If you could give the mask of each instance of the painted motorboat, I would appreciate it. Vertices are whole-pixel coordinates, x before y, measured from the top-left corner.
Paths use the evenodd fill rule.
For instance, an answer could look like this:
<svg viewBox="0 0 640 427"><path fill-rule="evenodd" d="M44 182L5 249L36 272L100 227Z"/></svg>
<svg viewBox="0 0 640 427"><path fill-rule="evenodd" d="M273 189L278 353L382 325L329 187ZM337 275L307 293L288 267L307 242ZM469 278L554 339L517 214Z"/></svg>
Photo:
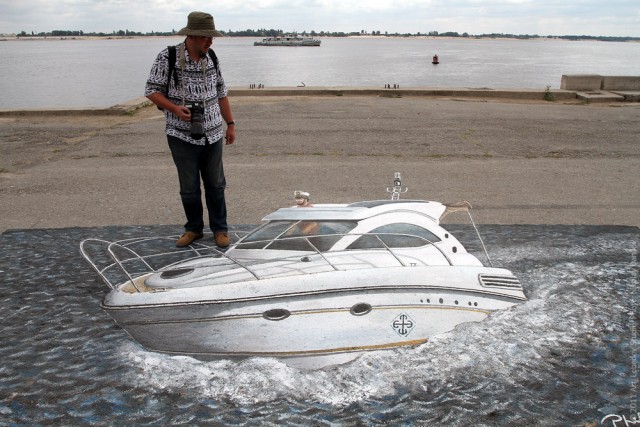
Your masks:
<svg viewBox="0 0 640 427"><path fill-rule="evenodd" d="M342 204L311 204L307 193L297 193L297 206L278 209L265 217L262 225L242 236L233 237L234 243L225 251L197 242L186 248L172 248L173 238L141 238L110 242L91 238L82 242L81 252L111 288L101 306L133 338L148 350L175 355L186 355L205 360L257 357L275 357L294 367L313 369L347 362L366 352L423 344L431 337L451 330L460 323L482 320L493 311L505 309L526 300L520 281L507 269L485 265L440 224L441 218L453 211L467 212L476 231L467 203L448 205L432 201L400 199L405 190L397 173L390 199ZM108 258L96 254L99 247L106 250Z"/></svg>
<svg viewBox="0 0 640 427"><path fill-rule="evenodd" d="M321 42L320 40L312 38L313 37L300 36L296 34L286 34L284 35L269 37L265 38L260 41L255 41L253 46L320 46Z"/></svg>

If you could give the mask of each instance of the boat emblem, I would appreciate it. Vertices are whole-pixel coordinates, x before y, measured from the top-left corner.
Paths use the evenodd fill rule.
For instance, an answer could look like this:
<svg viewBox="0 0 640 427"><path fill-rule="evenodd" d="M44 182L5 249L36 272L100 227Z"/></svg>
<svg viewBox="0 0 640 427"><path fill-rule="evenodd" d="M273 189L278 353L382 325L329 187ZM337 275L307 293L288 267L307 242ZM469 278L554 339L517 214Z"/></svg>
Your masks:
<svg viewBox="0 0 640 427"><path fill-rule="evenodd" d="M391 323L392 328L400 335L404 337L408 336L415 326L415 322L408 314L402 313L397 316Z"/></svg>

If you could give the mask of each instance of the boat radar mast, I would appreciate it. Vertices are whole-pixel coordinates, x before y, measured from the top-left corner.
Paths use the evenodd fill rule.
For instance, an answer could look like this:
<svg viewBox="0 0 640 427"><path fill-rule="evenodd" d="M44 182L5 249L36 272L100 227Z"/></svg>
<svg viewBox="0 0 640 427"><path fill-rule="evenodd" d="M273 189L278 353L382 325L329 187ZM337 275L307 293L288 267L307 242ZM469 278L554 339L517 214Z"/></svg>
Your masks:
<svg viewBox="0 0 640 427"><path fill-rule="evenodd" d="M386 189L388 193L391 193L391 200L399 200L402 193L406 193L408 191L408 187L402 187L401 173L396 171L394 179L394 185L392 188L388 187Z"/></svg>

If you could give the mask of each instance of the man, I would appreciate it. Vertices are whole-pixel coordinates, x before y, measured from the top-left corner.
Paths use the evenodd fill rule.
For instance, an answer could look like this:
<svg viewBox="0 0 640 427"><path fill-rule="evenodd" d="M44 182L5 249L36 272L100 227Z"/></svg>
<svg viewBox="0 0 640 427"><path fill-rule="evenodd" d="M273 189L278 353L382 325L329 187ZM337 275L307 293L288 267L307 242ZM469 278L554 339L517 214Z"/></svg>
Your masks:
<svg viewBox="0 0 640 427"><path fill-rule="evenodd" d="M302 191L294 191L294 196L297 208L298 207L313 207L313 206L310 201L310 193Z"/></svg>
<svg viewBox="0 0 640 427"><path fill-rule="evenodd" d="M227 229L227 212L224 192L226 184L222 160L223 135L227 145L235 143L235 126L226 87L214 53L209 49L214 38L223 36L215 28L213 17L209 13L193 12L188 15L188 25L176 34L187 36L184 42L175 47L175 63L169 68L169 47L159 53L152 67L145 89L145 96L165 112L167 139L178 174L181 198L187 221L184 233L176 242L177 247L184 247L203 237L204 226L200 179L204 187L206 204L209 216L209 225L213 233L216 245L223 248L229 245ZM169 73L170 68L177 73L177 77ZM226 133L223 128L223 119L227 126Z"/></svg>

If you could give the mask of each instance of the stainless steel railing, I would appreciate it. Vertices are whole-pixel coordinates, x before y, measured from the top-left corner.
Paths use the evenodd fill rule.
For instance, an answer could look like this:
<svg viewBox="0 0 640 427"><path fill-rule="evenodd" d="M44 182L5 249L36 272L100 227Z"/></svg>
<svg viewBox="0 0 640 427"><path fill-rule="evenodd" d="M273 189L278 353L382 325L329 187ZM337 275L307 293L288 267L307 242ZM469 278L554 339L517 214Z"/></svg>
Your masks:
<svg viewBox="0 0 640 427"><path fill-rule="evenodd" d="M379 247L356 249L360 251L372 251L381 250L390 255L403 267L412 267L415 263L406 264L398 249L412 249L405 247L401 248L389 247L384 238L392 237L415 238L425 243L421 247L431 246L436 249L448 264L452 266L452 261L439 246L424 237L399 233L339 233L307 236L281 237L277 239L253 240L249 243L267 245L272 242L305 241L310 250L304 251L296 250L296 255L247 262L238 260L234 256L215 247L196 242L185 248L172 248L167 251L167 243L173 245L177 236L132 238L111 242L106 240L93 238L82 241L80 245L80 252L105 283L113 290L121 283L130 282L137 292L142 292L135 279L143 275L160 271L169 270L174 266L184 262L205 258L214 258L227 260L230 266L236 266L248 272L257 280L265 278L257 272L259 266L280 261L289 261L300 258L302 252L304 256L317 255L336 272L342 269L335 263L344 255L352 256L356 250L346 249L335 251L322 251L312 242L315 237L335 237L342 238L346 236L357 238L364 236L373 236L379 244ZM154 252L152 246L160 243L160 251ZM232 233L239 239L242 233ZM257 249L256 250L272 251L275 249ZM305 274L300 272L291 274ZM375 264L370 267L376 268Z"/></svg>

